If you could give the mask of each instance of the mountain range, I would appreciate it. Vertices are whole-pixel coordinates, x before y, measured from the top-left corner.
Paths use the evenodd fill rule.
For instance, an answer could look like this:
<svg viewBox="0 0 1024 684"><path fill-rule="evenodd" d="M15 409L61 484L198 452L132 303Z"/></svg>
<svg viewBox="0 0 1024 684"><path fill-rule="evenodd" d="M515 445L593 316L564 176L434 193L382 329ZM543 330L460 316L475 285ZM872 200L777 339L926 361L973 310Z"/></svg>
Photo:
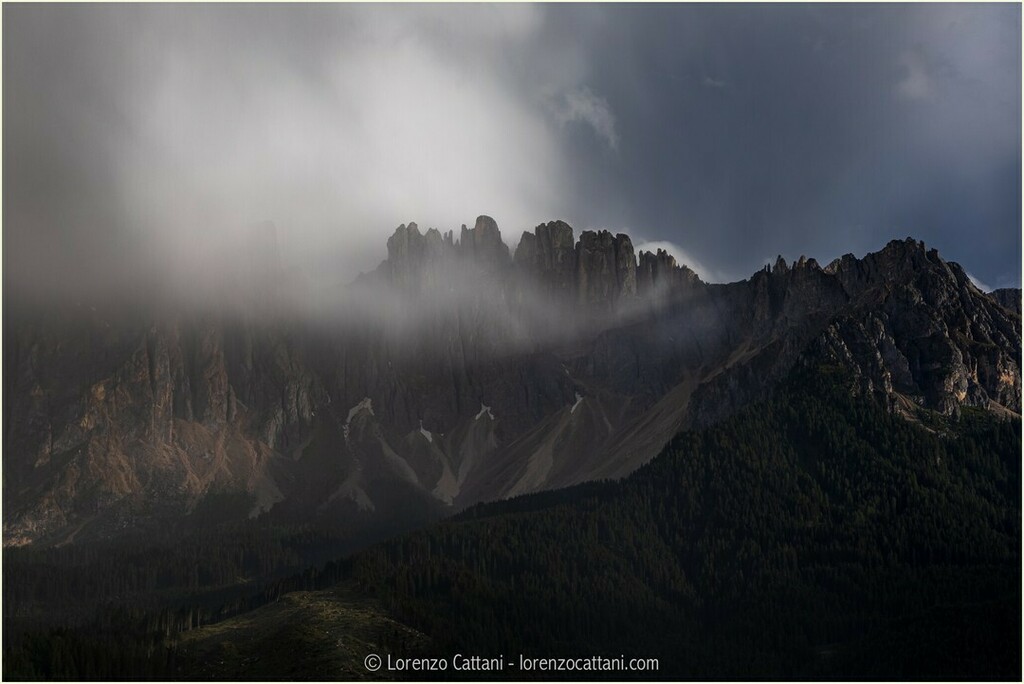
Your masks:
<svg viewBox="0 0 1024 684"><path fill-rule="evenodd" d="M262 225L239 250L242 276L230 283L231 307L166 313L80 304L42 310L7 302L4 321L3 516L5 546L93 541L175 525L203 524L203 517L294 521L343 520L352 534L376 535L416 527L478 503L629 475L653 459L680 430L712 426L767 396L794 370L813 358L849 371L853 393L880 400L889 412L915 423L931 412L955 417L967 407L1018 419L1021 412L1021 290L979 291L961 267L915 239L896 240L860 258L847 254L824 266L803 257L790 264L781 258L740 283L710 284L662 250L636 253L629 235L584 230L578 237L564 221L553 221L523 234L512 254L493 220L484 215L458 236L402 224L387 241L387 259L349 285L310 299L283 278L272 226Z"/></svg>

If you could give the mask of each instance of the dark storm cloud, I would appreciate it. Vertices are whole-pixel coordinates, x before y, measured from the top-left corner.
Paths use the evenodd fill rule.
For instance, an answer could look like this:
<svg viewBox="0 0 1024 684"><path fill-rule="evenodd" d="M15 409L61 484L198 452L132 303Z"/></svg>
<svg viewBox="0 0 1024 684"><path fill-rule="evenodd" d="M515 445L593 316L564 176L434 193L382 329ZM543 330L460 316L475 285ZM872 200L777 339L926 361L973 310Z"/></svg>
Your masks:
<svg viewBox="0 0 1024 684"><path fill-rule="evenodd" d="M672 240L716 276L745 277L765 259L804 253L823 259L875 249L894 237L915 235L993 285L1020 284L1020 189L1020 7L1012 5L802 6L656 6L625 12L597 7L605 21L589 21L593 87L605 95L617 120L621 140L617 159L592 165L597 170L584 185L588 222L601 223L609 215L650 239ZM558 17L568 35L574 22L574 8L559 8ZM606 205L600 197L622 197L627 204Z"/></svg>
<svg viewBox="0 0 1024 684"><path fill-rule="evenodd" d="M1011 5L798 6L760 5L274 6L4 6L4 283L80 291L88 284L138 282L157 270L202 290L204 274L228 261L241 227L266 218L276 222L285 259L315 280L343 278L371 268L384 256L384 240L397 224L412 220L447 231L485 212L496 217L508 243L543 219L564 218L578 228L621 229L647 241L669 243L708 279L742 278L774 255L829 257L875 249L892 237L919 237L990 285L1020 284L1020 7Z"/></svg>

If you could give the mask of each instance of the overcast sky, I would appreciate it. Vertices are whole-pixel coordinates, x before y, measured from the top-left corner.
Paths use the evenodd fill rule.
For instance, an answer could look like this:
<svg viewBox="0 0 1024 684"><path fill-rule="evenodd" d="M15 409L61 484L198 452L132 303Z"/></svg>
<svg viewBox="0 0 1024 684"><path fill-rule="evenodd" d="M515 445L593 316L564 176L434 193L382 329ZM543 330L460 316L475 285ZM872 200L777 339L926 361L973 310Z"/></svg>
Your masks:
<svg viewBox="0 0 1024 684"><path fill-rule="evenodd" d="M848 251L860 256L894 239L914 235L961 265L986 287L1021 285L1021 9L1019 5L504 5L251 5L4 5L3 9L3 236L5 281L37 287L143 275L158 261L173 269L236 238L238 229L267 218L275 222L286 261L311 273L347 277L372 268L385 256L385 240L400 222L454 230L483 213L493 215L511 247L539 222L562 218L578 229L605 228L668 247L711 282L744 278L776 255L815 257L823 263Z"/></svg>

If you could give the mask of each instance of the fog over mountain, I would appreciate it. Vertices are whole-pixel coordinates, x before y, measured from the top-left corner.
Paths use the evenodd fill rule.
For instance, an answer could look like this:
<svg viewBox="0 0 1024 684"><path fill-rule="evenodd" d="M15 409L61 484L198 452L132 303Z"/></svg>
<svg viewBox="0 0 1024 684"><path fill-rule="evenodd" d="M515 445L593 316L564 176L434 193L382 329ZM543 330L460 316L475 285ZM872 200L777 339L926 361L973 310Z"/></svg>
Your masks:
<svg viewBox="0 0 1024 684"><path fill-rule="evenodd" d="M292 523L345 521L349 541L415 526L474 503L626 475L648 462L682 429L708 426L765 397L797 366L828 363L855 379L854 393L880 399L887 409L915 422L923 410L954 416L972 408L1011 418L1020 416L1020 292L981 293L961 268L910 237L861 258L846 254L823 267L813 259L779 260L744 280L726 285L709 284L665 251L636 251L628 234L575 230L563 221L550 221L522 234L513 256L493 218L483 215L457 235L403 223L387 241L387 258L348 285L310 295L281 268L272 223L252 228L218 278L213 306L180 310L180 301L162 300L171 307L73 304L57 310L19 305L6 307L4 355L4 545L109 538L166 524L202 525L204 507L216 506L233 521L263 516Z"/></svg>
<svg viewBox="0 0 1024 684"><path fill-rule="evenodd" d="M483 210L500 221L511 249L523 231L557 217L577 227L630 233L636 243L662 244L709 282L738 280L781 253L791 260L805 253L825 261L848 252L862 254L893 237L911 234L958 258L977 281L991 288L1020 285L1020 8L1014 5L863 7L512 5L490 6L12 6L4 7L4 279L10 293L103 298L113 290L180 290L206 304L218 297L217 271L231 271L233 254L252 226L267 219L276 225L283 270L299 274L317 290L349 281L383 256L384 240L401 221L451 231Z"/></svg>

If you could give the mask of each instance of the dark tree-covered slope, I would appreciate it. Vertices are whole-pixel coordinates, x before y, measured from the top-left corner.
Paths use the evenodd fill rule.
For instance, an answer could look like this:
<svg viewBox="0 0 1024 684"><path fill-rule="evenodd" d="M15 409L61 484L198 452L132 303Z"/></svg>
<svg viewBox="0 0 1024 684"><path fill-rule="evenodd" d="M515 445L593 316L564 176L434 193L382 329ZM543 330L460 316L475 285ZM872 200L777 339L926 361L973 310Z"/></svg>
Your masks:
<svg viewBox="0 0 1024 684"><path fill-rule="evenodd" d="M933 418L928 425L897 418L874 400L851 396L849 375L823 367L794 374L777 394L713 428L680 433L656 460L623 482L591 485L474 508L455 520L371 549L354 560L353 577L382 598L398 619L434 638L433 651L557 656L619 654L661 658L660 678L834 678L1018 679L1020 675L1021 495L1020 424L969 411L957 419Z"/></svg>
<svg viewBox="0 0 1024 684"><path fill-rule="evenodd" d="M286 672L289 679L324 679L326 667L359 674L363 649L398 656L590 656L658 658L659 670L642 674L655 679L806 678L839 679L1019 679L1021 656L1021 423L975 409L950 417L921 409L912 420L893 414L875 393L862 393L857 376L818 357L801 363L769 398L710 428L682 432L649 464L621 482L600 482L474 507L453 519L258 590L248 599L217 608L206 595L204 604L136 615L71 629L10 632L5 620L4 678L260 678ZM280 609L271 606L294 590L322 590ZM366 624L352 619L370 605ZM530 675L506 669L505 678Z"/></svg>

